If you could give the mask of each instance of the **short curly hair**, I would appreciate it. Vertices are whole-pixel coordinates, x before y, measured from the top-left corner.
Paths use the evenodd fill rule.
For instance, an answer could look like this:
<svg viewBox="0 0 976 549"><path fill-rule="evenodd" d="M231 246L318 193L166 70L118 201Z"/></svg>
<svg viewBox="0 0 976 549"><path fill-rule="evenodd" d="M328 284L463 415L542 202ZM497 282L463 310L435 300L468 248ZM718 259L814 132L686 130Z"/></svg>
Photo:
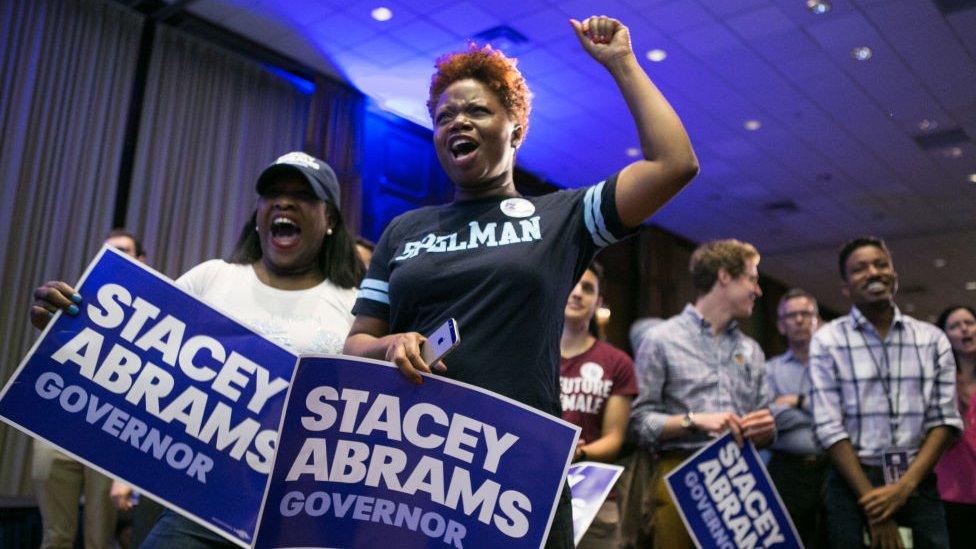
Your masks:
<svg viewBox="0 0 976 549"><path fill-rule="evenodd" d="M441 57L435 62L436 71L431 79L427 107L432 120L439 96L454 82L469 78L479 81L495 92L510 117L521 126L523 142L528 129L528 120L531 107L530 92L523 76L516 66L517 60L506 56L500 50L495 50L489 45L479 46L471 42L468 51L448 54Z"/></svg>
<svg viewBox="0 0 976 549"><path fill-rule="evenodd" d="M754 245L734 239L726 239L707 242L699 246L692 254L689 266L695 288L701 294L708 293L716 283L720 269L724 268L731 277L738 277L745 272L747 262L758 261L760 256Z"/></svg>

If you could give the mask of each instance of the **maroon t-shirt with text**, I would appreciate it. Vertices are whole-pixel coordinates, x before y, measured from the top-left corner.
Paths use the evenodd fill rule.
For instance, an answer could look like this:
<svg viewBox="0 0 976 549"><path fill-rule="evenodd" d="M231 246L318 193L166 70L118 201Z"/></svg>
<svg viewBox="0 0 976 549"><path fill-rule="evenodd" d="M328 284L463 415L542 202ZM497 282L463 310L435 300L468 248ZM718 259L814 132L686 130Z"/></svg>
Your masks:
<svg viewBox="0 0 976 549"><path fill-rule="evenodd" d="M602 341L597 341L590 349L580 355L570 358L561 358L560 369L560 380L562 411L562 419L581 427L580 440L589 443L601 437L603 413L607 400L614 395L633 396L637 394L637 386L633 363L626 353Z"/></svg>

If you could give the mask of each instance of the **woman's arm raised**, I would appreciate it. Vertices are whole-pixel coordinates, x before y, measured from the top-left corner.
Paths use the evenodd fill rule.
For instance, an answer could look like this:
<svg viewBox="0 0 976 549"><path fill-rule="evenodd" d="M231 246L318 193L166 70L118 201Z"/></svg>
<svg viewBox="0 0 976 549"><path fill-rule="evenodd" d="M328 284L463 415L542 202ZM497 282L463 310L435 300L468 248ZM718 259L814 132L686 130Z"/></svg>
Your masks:
<svg viewBox="0 0 976 549"><path fill-rule="evenodd" d="M671 199L698 173L699 165L688 136L679 118L670 105L639 64L632 50L628 28L619 21L605 16L592 16L583 21L569 20L585 51L608 70L620 89L637 126L643 159L630 164L621 171L617 181L616 203L621 221L628 227L636 227Z"/></svg>

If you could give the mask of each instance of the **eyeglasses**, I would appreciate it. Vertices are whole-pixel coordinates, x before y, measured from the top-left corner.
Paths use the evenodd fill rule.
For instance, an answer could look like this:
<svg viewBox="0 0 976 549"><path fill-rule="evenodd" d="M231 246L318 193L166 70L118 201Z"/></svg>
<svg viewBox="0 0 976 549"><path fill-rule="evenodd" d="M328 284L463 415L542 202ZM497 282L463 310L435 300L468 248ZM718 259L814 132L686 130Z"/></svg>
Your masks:
<svg viewBox="0 0 976 549"><path fill-rule="evenodd" d="M779 319L801 319L812 318L816 316L816 313L812 311L794 311L780 315Z"/></svg>

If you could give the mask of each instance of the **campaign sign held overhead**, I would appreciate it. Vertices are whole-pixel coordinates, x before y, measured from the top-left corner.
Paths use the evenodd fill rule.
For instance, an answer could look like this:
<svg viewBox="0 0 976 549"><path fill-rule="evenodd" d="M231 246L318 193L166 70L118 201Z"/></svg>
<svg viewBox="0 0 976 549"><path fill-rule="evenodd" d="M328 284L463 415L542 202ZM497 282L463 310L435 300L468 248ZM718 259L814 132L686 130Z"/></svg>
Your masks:
<svg viewBox="0 0 976 549"><path fill-rule="evenodd" d="M695 454L670 473L666 479L669 491L697 547L729 549L762 547L769 548L801 548L802 544L786 510L752 443L748 441L740 448L729 434L725 434Z"/></svg>
<svg viewBox="0 0 976 549"><path fill-rule="evenodd" d="M111 248L103 247L76 287L83 298L77 317L59 313L50 323L0 395L0 417L35 437L47 440L75 458L111 476L117 477L240 545L250 545L273 456L277 430L287 388L297 356L177 288L169 279Z"/></svg>
<svg viewBox="0 0 976 549"><path fill-rule="evenodd" d="M408 382L390 363L345 357L301 357L289 390L277 451L259 523L255 547L453 547L458 548L539 547L545 540L579 432L575 426L509 399L470 385L427 374L421 387Z"/></svg>

